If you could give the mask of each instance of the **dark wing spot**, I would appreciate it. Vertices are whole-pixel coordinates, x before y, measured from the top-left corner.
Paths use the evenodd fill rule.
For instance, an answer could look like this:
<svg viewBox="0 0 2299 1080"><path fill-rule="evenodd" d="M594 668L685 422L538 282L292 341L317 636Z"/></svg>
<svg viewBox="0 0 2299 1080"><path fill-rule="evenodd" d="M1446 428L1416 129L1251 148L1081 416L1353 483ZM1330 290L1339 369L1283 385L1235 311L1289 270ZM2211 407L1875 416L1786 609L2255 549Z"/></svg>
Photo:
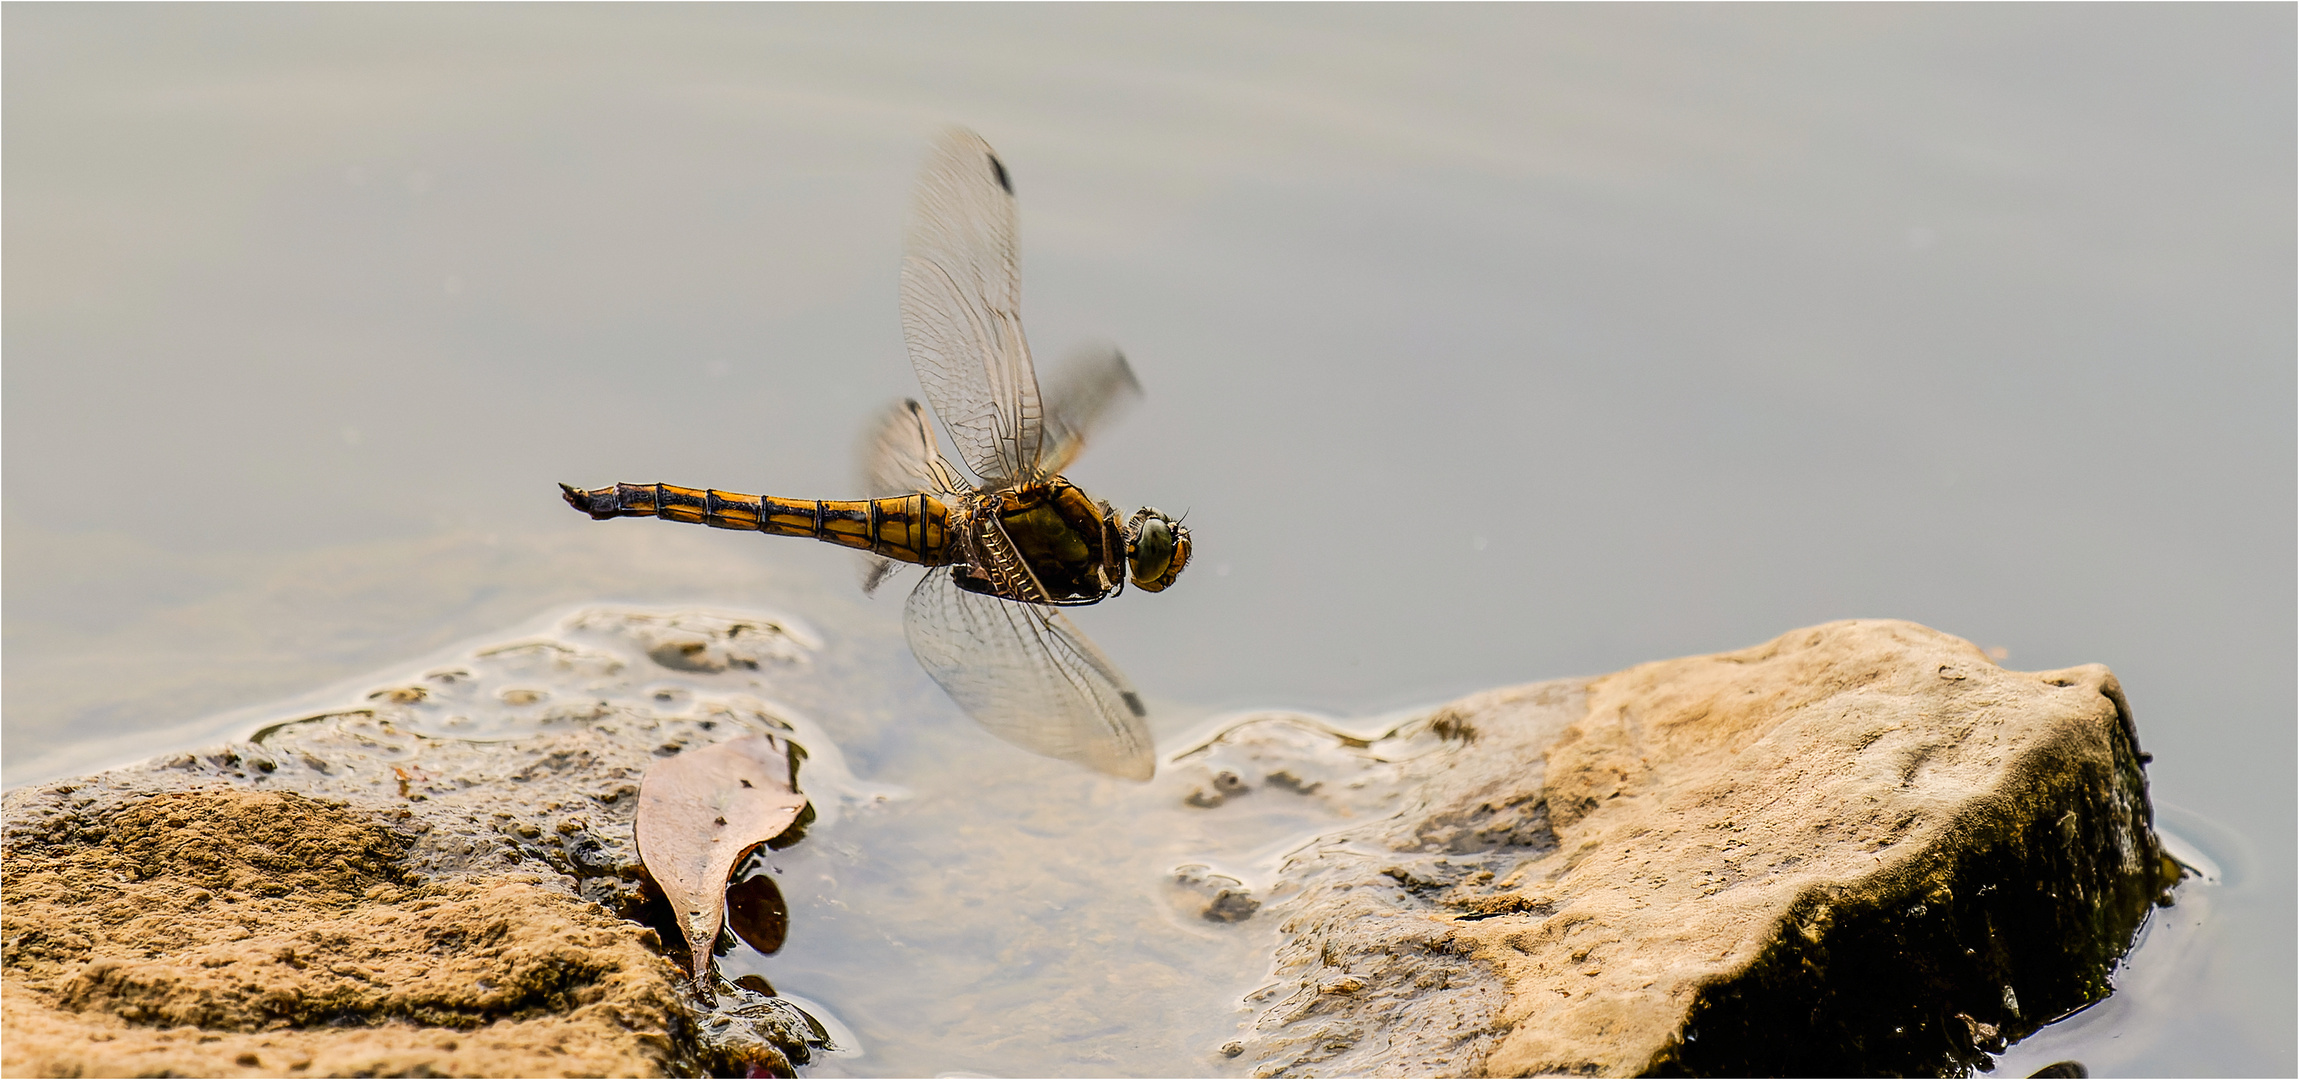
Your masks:
<svg viewBox="0 0 2299 1080"><path fill-rule="evenodd" d="M1131 691L1123 691L1122 697L1132 714L1137 717L1146 717L1146 709L1136 693Z"/></svg>
<svg viewBox="0 0 2299 1080"><path fill-rule="evenodd" d="M745 779L741 779L740 782L742 787L747 788L752 788L753 786L749 780Z"/></svg>
<svg viewBox="0 0 2299 1080"><path fill-rule="evenodd" d="M991 154L989 161L999 186L1009 195L1013 195L1013 190L1007 170L999 159Z"/></svg>

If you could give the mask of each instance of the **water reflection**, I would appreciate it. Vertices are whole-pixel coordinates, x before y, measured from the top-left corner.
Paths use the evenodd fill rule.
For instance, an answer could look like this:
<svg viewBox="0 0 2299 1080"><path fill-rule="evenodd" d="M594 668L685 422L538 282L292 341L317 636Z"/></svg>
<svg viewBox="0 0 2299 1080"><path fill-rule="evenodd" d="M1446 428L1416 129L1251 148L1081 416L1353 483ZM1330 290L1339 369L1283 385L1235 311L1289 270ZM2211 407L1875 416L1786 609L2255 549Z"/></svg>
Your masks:
<svg viewBox="0 0 2299 1080"><path fill-rule="evenodd" d="M770 956L781 949L789 927L788 908L771 875L754 871L740 876L726 888L727 925L741 941L760 954Z"/></svg>

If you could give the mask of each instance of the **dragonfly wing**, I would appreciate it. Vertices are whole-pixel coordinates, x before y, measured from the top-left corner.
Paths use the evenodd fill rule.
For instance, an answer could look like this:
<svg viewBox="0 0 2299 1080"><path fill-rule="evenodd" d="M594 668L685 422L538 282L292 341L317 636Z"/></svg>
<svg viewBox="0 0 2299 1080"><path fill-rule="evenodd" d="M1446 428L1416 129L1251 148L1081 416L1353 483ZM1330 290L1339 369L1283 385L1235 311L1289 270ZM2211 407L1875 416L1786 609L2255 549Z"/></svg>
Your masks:
<svg viewBox="0 0 2299 1080"><path fill-rule="evenodd" d="M908 638L917 660L967 713L995 736L1034 753L1083 764L1109 774L1135 780L1149 779L1156 769L1152 743L1140 698L1105 655L1053 607L1004 600L960 588L948 570L932 571L910 594L905 619Z"/></svg>
<svg viewBox="0 0 2299 1080"><path fill-rule="evenodd" d="M1019 318L1016 206L1008 173L986 142L970 131L955 128L935 144L919 181L901 276L901 308L905 339L920 383L967 465L988 485L1000 486L1035 476L1042 436L1038 388Z"/></svg>
<svg viewBox="0 0 2299 1080"><path fill-rule="evenodd" d="M904 564L869 553L862 553L858 556L857 575L859 584L866 596L874 596L878 588L904 568Z"/></svg>
<svg viewBox="0 0 2299 1080"><path fill-rule="evenodd" d="M1060 474L1076 459L1092 429L1115 418L1142 397L1142 388L1122 353L1114 347L1105 345L1077 350L1053 371L1043 390L1043 443L1038 469L1044 475Z"/></svg>
<svg viewBox="0 0 2299 1080"><path fill-rule="evenodd" d="M962 495L971 489L940 455L931 421L924 407L914 400L905 400L886 408L866 431L859 456L861 467L860 483L869 497L874 498L923 492L938 495Z"/></svg>
<svg viewBox="0 0 2299 1080"><path fill-rule="evenodd" d="M904 400L889 407L866 429L858 458L861 464L860 484L868 497L875 498L921 492L952 497L964 494L970 488L940 455L932 425L924 407L913 400ZM872 594L885 580L899 570L901 565L874 554L860 553L860 581L865 594Z"/></svg>

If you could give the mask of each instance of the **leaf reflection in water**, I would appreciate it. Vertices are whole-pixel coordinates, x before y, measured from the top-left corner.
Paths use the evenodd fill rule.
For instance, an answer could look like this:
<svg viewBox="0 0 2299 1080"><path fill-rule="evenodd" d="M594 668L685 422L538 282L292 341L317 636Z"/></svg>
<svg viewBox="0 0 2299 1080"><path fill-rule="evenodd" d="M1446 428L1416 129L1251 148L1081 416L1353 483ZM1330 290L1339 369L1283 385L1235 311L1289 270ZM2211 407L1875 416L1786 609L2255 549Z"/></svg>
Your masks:
<svg viewBox="0 0 2299 1080"><path fill-rule="evenodd" d="M728 925L740 939L763 955L772 955L780 950L786 938L789 922L787 905L772 877L765 874L756 874L729 885L726 891Z"/></svg>

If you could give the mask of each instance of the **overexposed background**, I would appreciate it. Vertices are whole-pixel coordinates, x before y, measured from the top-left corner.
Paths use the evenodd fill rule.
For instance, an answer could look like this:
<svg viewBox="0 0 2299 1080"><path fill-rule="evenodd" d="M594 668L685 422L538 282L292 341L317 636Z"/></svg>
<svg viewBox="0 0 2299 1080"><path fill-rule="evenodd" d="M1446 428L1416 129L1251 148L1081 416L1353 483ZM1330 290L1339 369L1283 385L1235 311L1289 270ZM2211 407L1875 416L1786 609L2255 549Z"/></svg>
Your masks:
<svg viewBox="0 0 2299 1080"><path fill-rule="evenodd" d="M1813 7L167 7L10 5L5 21L5 743L10 784L157 747L157 732L294 695L592 598L761 604L891 627L898 603L861 604L838 550L636 521L597 526L560 505L553 482L656 481L843 498L862 419L913 388L893 301L908 190L928 139L951 122L981 130L1013 169L1021 199L1027 322L1042 358L1098 337L1124 346L1149 394L1071 473L1102 498L1188 513L1199 556L1178 587L1081 616L1153 699L1199 709L1271 704L1361 715L1481 688L1749 645L1806 624L1856 615L1910 618L2005 651L2010 668L2112 665L2135 706L2157 798L2222 831L2249 875L2219 894L2200 983L2149 1006L2177 1043L2088 1065L2137 1071L2287 1073L2293 1069L2295 664L2294 10L2288 6ZM855 751L899 772L895 748Z"/></svg>

